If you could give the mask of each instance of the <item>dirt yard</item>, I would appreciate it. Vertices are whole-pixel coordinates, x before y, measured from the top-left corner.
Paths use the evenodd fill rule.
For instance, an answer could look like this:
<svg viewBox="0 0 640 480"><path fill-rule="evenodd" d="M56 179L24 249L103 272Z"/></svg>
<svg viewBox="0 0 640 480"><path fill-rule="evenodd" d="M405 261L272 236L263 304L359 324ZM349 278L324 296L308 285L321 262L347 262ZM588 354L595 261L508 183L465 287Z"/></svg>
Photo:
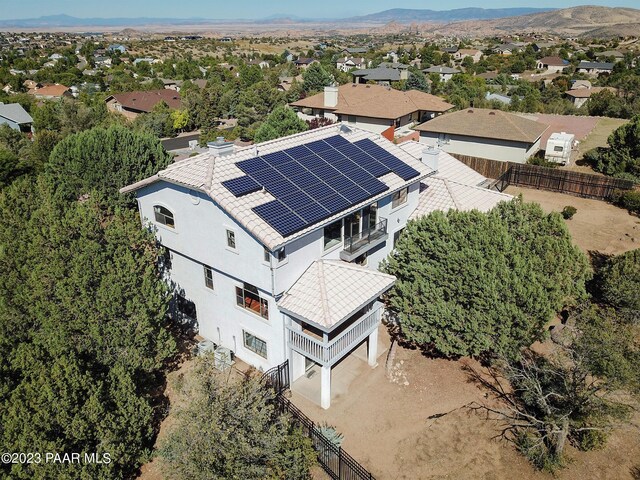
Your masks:
<svg viewBox="0 0 640 480"><path fill-rule="evenodd" d="M387 379L383 364L357 378L350 387L348 395L335 400L329 410L324 410L294 393L291 400L315 421L327 421L345 436L343 446L355 459L368 468L377 479L488 479L552 480L552 475L536 471L514 448L512 444L499 438L501 424L493 420L487 421L482 414L475 413L465 406L473 402L486 402L485 391L477 387L462 368L466 364L479 369L478 364L470 360L454 361L426 358L420 352L399 348L395 359L392 380ZM580 452L570 448L571 465L557 474L556 478L561 480L586 479L633 479L632 470L640 461L640 437L637 429L615 431L604 450L589 452Z"/></svg>
<svg viewBox="0 0 640 480"><path fill-rule="evenodd" d="M640 218L631 215L625 210L603 201L582 198L559 193L510 186L504 192L513 195L522 194L525 201L539 203L546 212L554 211L559 212L566 206L570 205L576 207L577 211L573 218L567 221L567 225L575 243L585 252L596 251L607 255L616 254L640 247Z"/></svg>

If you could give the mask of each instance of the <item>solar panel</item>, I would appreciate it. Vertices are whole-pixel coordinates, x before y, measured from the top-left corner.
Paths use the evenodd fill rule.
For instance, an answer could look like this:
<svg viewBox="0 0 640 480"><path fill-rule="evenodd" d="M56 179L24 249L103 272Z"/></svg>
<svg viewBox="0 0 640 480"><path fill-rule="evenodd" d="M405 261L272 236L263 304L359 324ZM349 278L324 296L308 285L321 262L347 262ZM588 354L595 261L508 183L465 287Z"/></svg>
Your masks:
<svg viewBox="0 0 640 480"><path fill-rule="evenodd" d="M332 215L350 206L352 204L343 197L336 194L322 199L318 199L317 202L330 212Z"/></svg>
<svg viewBox="0 0 640 480"><path fill-rule="evenodd" d="M286 177L290 177L295 176L308 171L306 168L296 161L292 161L276 166L277 170L281 173Z"/></svg>
<svg viewBox="0 0 640 480"><path fill-rule="evenodd" d="M342 146L352 144L348 140L343 137L339 135L334 135L336 136L329 137L324 139L325 142L330 145L336 148L341 149Z"/></svg>
<svg viewBox="0 0 640 480"><path fill-rule="evenodd" d="M319 141L316 141L305 144L306 147L314 153L318 153L327 150L332 149L333 147L327 143L322 140L317 140Z"/></svg>
<svg viewBox="0 0 640 480"><path fill-rule="evenodd" d="M341 195L354 204L364 200L370 196L368 192L356 185L348 188L340 191Z"/></svg>
<svg viewBox="0 0 640 480"><path fill-rule="evenodd" d="M280 198L293 193L300 190L297 186L287 179L283 179L282 181L278 182L270 183L269 185L265 185L266 190L276 198Z"/></svg>
<svg viewBox="0 0 640 480"><path fill-rule="evenodd" d="M279 199L281 202L293 210L297 211L297 207L304 205L307 205L313 202L312 198L301 190L299 190L291 194L284 196L280 196Z"/></svg>
<svg viewBox="0 0 640 480"><path fill-rule="evenodd" d="M297 208L296 211L297 214L310 224L312 224L330 216L332 214L329 211L316 202L311 203L311 204Z"/></svg>
<svg viewBox="0 0 640 480"><path fill-rule="evenodd" d="M270 165L260 157L255 157L250 159L236 163L236 167L237 166L247 174L251 174L260 170L268 168Z"/></svg>
<svg viewBox="0 0 640 480"><path fill-rule="evenodd" d="M305 227L306 223L303 219L294 213L282 203L278 199L255 207L251 209L283 236L287 236Z"/></svg>
<svg viewBox="0 0 640 480"><path fill-rule="evenodd" d="M265 188L276 200L252 208L256 213L283 236L287 236L388 190L388 186L377 178L393 171L405 180L418 176L419 172L368 138L353 143L339 134L323 139L242 161L235 164L248 175L222 182L224 186L238 197Z"/></svg>
<svg viewBox="0 0 640 480"><path fill-rule="evenodd" d="M261 185L254 180L248 176L243 176L222 182L222 185L230 191L234 196L239 197L247 194L252 193L261 189Z"/></svg>
<svg viewBox="0 0 640 480"><path fill-rule="evenodd" d="M404 180L408 180L415 177L419 175L419 172L411 167L405 164L393 170L398 175Z"/></svg>

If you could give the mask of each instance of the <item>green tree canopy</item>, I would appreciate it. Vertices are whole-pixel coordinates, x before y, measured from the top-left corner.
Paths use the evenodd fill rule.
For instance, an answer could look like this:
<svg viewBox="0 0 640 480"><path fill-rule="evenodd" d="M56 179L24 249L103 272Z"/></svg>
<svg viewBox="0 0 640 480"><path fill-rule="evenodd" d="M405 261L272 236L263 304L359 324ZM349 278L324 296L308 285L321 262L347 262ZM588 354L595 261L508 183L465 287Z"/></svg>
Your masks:
<svg viewBox="0 0 640 480"><path fill-rule="evenodd" d="M312 63L305 71L302 75L303 79L303 90L309 95L317 93L323 90L325 86L329 86L334 82L333 78L324 68L320 63Z"/></svg>
<svg viewBox="0 0 640 480"><path fill-rule="evenodd" d="M411 72L405 84L405 90L416 90L424 92L429 92L429 86L426 79L425 75L421 72Z"/></svg>
<svg viewBox="0 0 640 480"><path fill-rule="evenodd" d="M585 158L592 166L595 170L605 174L634 180L640 183L640 115L636 115L630 122L623 125L614 131L608 138L607 143L608 147L598 147L585 153Z"/></svg>
<svg viewBox="0 0 640 480"><path fill-rule="evenodd" d="M301 132L307 130L308 126L306 122L298 117L296 113L291 109L287 107L277 107L267 118L265 122L261 124L256 132L255 137L255 142L262 142Z"/></svg>
<svg viewBox="0 0 640 480"><path fill-rule="evenodd" d="M115 125L106 129L99 127L69 136L56 145L46 166L45 174L58 193L68 200L74 200L93 190L100 192L111 204L128 204L132 202L131 198L119 195L118 190L122 187L150 176L170 164L172 157L164 149L157 138L147 134L137 133L129 128Z"/></svg>
<svg viewBox="0 0 640 480"><path fill-rule="evenodd" d="M154 237L140 227L139 218L133 211L123 210L113 214L103 206L98 192L92 191L89 200L66 202L55 194L41 176L38 181L27 178L19 179L0 193L0 332L0 443L6 451L63 452L94 452L110 455L111 463L100 465L85 463L71 465L50 463L3 465L0 470L11 478L82 478L109 479L130 477L140 464L154 440L154 407L153 394L161 383L161 370L166 359L174 353L175 344L164 323L170 293L156 268L159 257Z"/></svg>
<svg viewBox="0 0 640 480"><path fill-rule="evenodd" d="M515 356L519 349L543 337L545 324L563 307L586 295L585 282L590 276L589 264L584 254L573 245L565 224L558 213L546 215L537 204L524 204L520 198L507 203L501 203L489 213L450 211L446 213L436 212L408 224L383 269L399 278L388 296L388 307L397 315L402 335L409 341L447 356L468 355L477 356L487 352Z"/></svg>
<svg viewBox="0 0 640 480"><path fill-rule="evenodd" d="M634 316L640 324L640 249L635 249L610 258L599 273L600 281L600 287L603 300L622 313Z"/></svg>
<svg viewBox="0 0 640 480"><path fill-rule="evenodd" d="M213 359L205 357L199 360L190 382L186 382L183 394L188 400L188 404L176 412L176 423L169 433L160 453L165 460L172 478L188 478L194 480L259 479L284 478L294 480L310 479L309 469L315 464L315 453L308 438L283 415L274 408L274 393L266 388L255 378L235 381L235 376L227 380L215 369Z"/></svg>

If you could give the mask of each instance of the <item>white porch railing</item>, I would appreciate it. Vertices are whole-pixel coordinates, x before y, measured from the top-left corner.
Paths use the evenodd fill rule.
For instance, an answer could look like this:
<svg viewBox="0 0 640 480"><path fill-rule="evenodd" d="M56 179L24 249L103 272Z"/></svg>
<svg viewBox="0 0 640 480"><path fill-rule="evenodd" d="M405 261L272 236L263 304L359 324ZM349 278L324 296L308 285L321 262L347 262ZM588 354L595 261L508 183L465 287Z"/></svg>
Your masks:
<svg viewBox="0 0 640 480"><path fill-rule="evenodd" d="M339 360L354 347L377 329L380 322L381 307L365 315L359 319L350 327L335 338L326 343L303 332L287 326L289 347L295 351L323 365L332 365Z"/></svg>

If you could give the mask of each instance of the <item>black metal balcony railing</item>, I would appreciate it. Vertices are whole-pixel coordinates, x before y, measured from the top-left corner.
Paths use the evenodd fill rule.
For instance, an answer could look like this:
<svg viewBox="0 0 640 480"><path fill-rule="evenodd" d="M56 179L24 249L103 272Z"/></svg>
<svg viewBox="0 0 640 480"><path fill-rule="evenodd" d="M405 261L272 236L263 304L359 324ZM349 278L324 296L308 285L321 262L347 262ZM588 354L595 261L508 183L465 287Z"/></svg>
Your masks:
<svg viewBox="0 0 640 480"><path fill-rule="evenodd" d="M344 251L349 254L353 254L367 247L374 242L387 236L387 218L380 218L380 221L375 226L357 234L345 238L344 245Z"/></svg>

